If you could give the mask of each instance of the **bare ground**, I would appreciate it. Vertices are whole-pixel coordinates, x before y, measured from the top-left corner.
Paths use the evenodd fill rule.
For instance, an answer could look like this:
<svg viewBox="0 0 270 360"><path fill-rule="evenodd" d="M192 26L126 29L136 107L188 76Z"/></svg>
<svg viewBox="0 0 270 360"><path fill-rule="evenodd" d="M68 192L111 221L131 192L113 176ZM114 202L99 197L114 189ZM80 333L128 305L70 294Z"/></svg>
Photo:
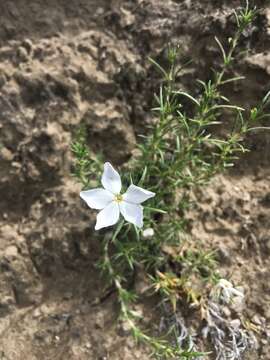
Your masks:
<svg viewBox="0 0 270 360"><path fill-rule="evenodd" d="M101 152L117 166L130 158L139 134L145 132L151 117L150 110L154 92L158 87L158 77L146 59L150 55L162 62L167 41L176 41L182 46L183 60L193 58L193 63L182 73L181 82L183 87L191 88L191 79L206 78L217 61L217 53L213 40L214 34L225 40L232 33L233 21L229 14L238 1L203 1L122 0L101 1L24 0L8 1L0 0L0 144L0 359L6 360L81 359L149 359L146 350L136 346L124 327L116 322L117 308L113 294L103 294L104 285L94 264L99 256L99 246L92 231L94 218L82 205L78 196L80 187L71 176L72 160L69 148L73 133L80 124L87 125L89 145L95 152ZM244 286L247 295L245 315L260 328L259 347L250 359L269 359L270 317L270 173L269 162L270 138L266 133L250 136L249 143L252 152L244 157L230 173L216 178L210 186L194 195L198 202L191 215L191 232L205 247L218 249L223 273ZM253 27L243 40L243 46L251 47L250 53L237 67L236 74L245 73L247 81L230 92L230 98L244 105L254 104L269 88L270 72L270 7L267 2L255 1L263 10ZM141 303L142 309L147 323L147 305Z"/></svg>

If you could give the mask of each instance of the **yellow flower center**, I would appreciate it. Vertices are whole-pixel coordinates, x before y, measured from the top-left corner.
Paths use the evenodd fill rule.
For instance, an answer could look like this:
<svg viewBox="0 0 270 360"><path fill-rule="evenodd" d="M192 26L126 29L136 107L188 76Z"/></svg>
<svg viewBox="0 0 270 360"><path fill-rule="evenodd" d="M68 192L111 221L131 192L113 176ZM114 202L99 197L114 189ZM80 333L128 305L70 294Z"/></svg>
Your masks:
<svg viewBox="0 0 270 360"><path fill-rule="evenodd" d="M123 200L123 196L121 194L117 194L116 196L115 194L115 199L114 200L118 203L122 202Z"/></svg>

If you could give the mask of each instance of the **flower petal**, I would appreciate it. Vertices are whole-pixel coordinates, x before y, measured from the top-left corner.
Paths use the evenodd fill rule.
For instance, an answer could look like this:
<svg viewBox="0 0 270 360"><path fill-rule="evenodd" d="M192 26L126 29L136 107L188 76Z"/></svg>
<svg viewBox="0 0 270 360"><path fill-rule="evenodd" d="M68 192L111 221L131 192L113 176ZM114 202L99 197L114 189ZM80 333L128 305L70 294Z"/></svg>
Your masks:
<svg viewBox="0 0 270 360"><path fill-rule="evenodd" d="M102 209L106 207L110 202L112 202L114 197L113 194L108 191L101 188L95 188L97 189L93 189L85 191L80 192L80 196L87 204L90 208L95 209Z"/></svg>
<svg viewBox="0 0 270 360"><path fill-rule="evenodd" d="M123 196L124 200L130 203L139 204L145 201L150 198L154 197L155 195L156 194L152 192L144 189L135 185L131 184L124 195Z"/></svg>
<svg viewBox="0 0 270 360"><path fill-rule="evenodd" d="M119 194L121 190L122 185L121 183L121 179L119 174L108 161L104 165L104 170L101 181L105 189L113 193L114 194Z"/></svg>
<svg viewBox="0 0 270 360"><path fill-rule="evenodd" d="M116 224L119 219L119 206L116 202L112 202L97 214L97 221L95 226L95 230L98 230L105 227L111 226L115 224Z"/></svg>
<svg viewBox="0 0 270 360"><path fill-rule="evenodd" d="M125 219L127 221L135 225L140 228L143 226L143 208L141 205L129 203L125 201L124 201L119 204L121 213Z"/></svg>

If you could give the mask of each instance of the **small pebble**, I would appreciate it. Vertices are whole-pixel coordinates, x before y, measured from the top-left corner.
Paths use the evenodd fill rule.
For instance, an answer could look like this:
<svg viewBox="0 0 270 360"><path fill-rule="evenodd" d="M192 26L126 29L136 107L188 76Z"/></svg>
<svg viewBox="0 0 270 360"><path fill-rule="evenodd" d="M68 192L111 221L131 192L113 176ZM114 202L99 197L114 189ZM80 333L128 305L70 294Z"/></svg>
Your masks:
<svg viewBox="0 0 270 360"><path fill-rule="evenodd" d="M17 257L18 254L18 250L16 246L12 245L8 247L7 247L5 251L5 256L8 257Z"/></svg>
<svg viewBox="0 0 270 360"><path fill-rule="evenodd" d="M4 147L4 148L1 149L0 155L3 160L7 161L11 161L13 160L13 156L12 152L8 149Z"/></svg>
<svg viewBox="0 0 270 360"><path fill-rule="evenodd" d="M28 61L28 54L27 50L23 47L19 47L17 50L17 55L20 60L24 62Z"/></svg>
<svg viewBox="0 0 270 360"><path fill-rule="evenodd" d="M257 325L262 325L262 321L260 317L258 315L254 315L252 319L252 322Z"/></svg>
<svg viewBox="0 0 270 360"><path fill-rule="evenodd" d="M230 324L234 329L236 329L240 328L241 324L241 323L240 319L235 319L231 321Z"/></svg>
<svg viewBox="0 0 270 360"><path fill-rule="evenodd" d="M29 39L24 39L22 43L22 46L26 49L28 53L30 53L33 47L33 44L31 40Z"/></svg>

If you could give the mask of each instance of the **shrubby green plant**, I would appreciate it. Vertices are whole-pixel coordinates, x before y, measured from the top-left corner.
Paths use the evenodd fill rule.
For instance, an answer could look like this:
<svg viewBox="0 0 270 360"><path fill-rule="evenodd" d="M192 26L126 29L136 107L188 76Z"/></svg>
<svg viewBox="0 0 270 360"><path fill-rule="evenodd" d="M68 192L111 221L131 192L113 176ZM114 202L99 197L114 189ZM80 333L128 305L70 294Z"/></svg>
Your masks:
<svg viewBox="0 0 270 360"><path fill-rule="evenodd" d="M210 314L213 307L219 307L219 302L212 303L209 289L215 287L220 282L214 252L207 253L195 246L184 248L187 241L185 213L190 204L189 195L191 189L207 184L216 174L225 170L233 165L240 154L248 151L244 141L250 131L262 128L258 124L265 118L270 92L264 98L258 106L247 110L233 104L223 95L223 87L243 79L242 77L229 77L236 55L236 49L242 34L255 19L258 10L250 8L247 2L246 7L233 12L236 20L236 33L224 46L219 39L215 38L222 57L222 64L219 70L213 70L212 78L207 81L198 81L199 95L188 93L178 88L177 81L181 72L178 47L170 46L168 50L168 69L164 68L154 60L150 60L160 73L162 78L159 94L155 96L156 104L154 110L157 120L138 146L140 153L125 165L122 181L126 188L131 182L157 194L150 199L144 209L144 229L139 229L133 225L122 220L115 226L112 233L101 233L103 256L98 265L108 279L108 285L113 285L117 291L120 308L120 318L127 322L135 339L150 345L157 359L198 359L203 357L203 353L198 352L196 346L184 324L176 317L179 298L185 297L187 301ZM163 317L172 319L162 335L153 336L139 327L140 317L133 307L139 296L130 287L131 279L138 268L144 271L152 290L160 295L161 302L166 308ZM103 164L102 158L94 155L86 145L82 129L72 147L76 160L74 173L85 189L96 187L102 174ZM229 111L233 122L231 129L219 135L216 129L222 126L222 119L227 117ZM226 341L226 330L223 322L222 338L211 339L219 357L222 351L221 341ZM230 359L239 359L237 346L230 351ZM192 285L195 281L205 285L201 291L196 291ZM218 322L214 330L209 330L207 334L218 334ZM240 337L239 344L243 344L244 337ZM243 349L249 348L247 344Z"/></svg>

